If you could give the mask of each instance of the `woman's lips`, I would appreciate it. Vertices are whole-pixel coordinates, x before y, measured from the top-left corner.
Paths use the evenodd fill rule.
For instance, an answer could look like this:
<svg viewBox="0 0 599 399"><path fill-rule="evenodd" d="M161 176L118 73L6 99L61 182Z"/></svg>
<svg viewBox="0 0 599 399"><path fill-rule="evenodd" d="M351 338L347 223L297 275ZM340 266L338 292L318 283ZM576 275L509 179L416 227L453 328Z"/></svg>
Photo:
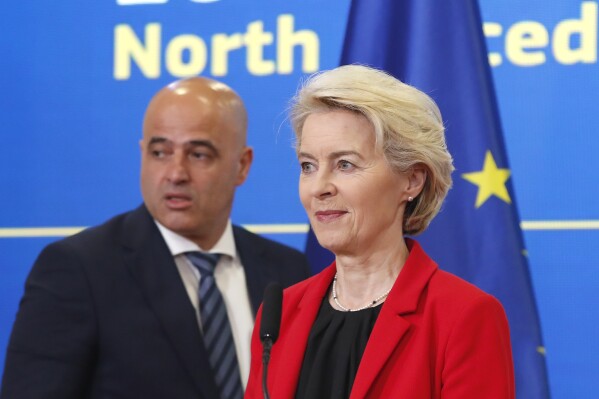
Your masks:
<svg viewBox="0 0 599 399"><path fill-rule="evenodd" d="M347 214L347 212L339 210L328 210L326 211L317 211L315 214L317 220L324 223L333 222L337 220L346 214Z"/></svg>

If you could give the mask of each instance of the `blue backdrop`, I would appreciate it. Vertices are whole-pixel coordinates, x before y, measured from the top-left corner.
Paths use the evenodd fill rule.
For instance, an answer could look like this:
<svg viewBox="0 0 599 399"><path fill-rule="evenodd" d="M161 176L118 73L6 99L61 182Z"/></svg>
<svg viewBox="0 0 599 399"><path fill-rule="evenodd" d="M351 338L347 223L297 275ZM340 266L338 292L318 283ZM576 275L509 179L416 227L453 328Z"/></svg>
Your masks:
<svg viewBox="0 0 599 399"><path fill-rule="evenodd" d="M106 0L91 3L66 0L59 2L18 2L13 0L0 3L0 132L3 146L0 166L0 360L3 356L25 278L42 246L81 227L97 224L117 213L131 209L141 202L138 185L139 149L143 111L154 91L180 77L199 74L215 77L234 87L246 101L250 116L249 137L257 156L248 180L238 193L232 219L275 239L303 249L308 225L297 196L298 166L293 154L285 110L303 75L338 65L350 0L327 1L299 0L276 1ZM544 338L551 391L554 398L593 398L594 379L599 373L599 320L596 309L599 305L599 208L595 204L599 195L598 120L592 116L599 100L597 25L597 1L480 0L482 13L516 199L519 208Z"/></svg>

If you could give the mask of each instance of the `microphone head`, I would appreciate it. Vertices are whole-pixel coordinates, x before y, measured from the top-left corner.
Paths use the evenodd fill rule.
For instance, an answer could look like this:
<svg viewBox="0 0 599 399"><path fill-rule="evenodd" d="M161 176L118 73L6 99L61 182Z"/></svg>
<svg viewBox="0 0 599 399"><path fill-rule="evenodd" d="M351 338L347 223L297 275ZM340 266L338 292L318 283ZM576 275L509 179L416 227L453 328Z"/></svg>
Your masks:
<svg viewBox="0 0 599 399"><path fill-rule="evenodd" d="M280 327L283 295L283 289L279 283L273 282L266 287L263 300L262 317L260 327L260 336L261 340L270 339L274 343L278 337Z"/></svg>

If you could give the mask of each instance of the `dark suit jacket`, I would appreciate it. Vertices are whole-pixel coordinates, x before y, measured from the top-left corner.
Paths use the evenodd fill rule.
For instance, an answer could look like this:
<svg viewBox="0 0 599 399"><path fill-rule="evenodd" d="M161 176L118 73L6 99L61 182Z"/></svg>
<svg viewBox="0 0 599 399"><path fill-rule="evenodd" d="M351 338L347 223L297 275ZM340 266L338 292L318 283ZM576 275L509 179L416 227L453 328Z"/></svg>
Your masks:
<svg viewBox="0 0 599 399"><path fill-rule="evenodd" d="M380 399L395 398L418 399L514 399L514 378L508 324L503 308L497 300L470 284L438 268L415 241L407 240L410 254L379 314L362 357L350 396L351 399ZM334 264L317 275L284 291L281 332L272 349L268 378L269 391L272 398L294 398L310 331L322 302L327 294L336 270ZM262 399L262 346L255 328L252 340L252 361L246 399ZM257 324L261 315L259 311Z"/></svg>
<svg viewBox="0 0 599 399"><path fill-rule="evenodd" d="M195 314L174 261L158 229L144 206L119 216L103 224L52 244L43 250L29 274L8 347L1 398L57 398L140 398L213 399L218 397ZM258 236L238 227L234 227L235 242L245 271L251 305L255 313L261 302L265 286L272 281L277 281L286 287L309 276L307 260L298 251Z"/></svg>

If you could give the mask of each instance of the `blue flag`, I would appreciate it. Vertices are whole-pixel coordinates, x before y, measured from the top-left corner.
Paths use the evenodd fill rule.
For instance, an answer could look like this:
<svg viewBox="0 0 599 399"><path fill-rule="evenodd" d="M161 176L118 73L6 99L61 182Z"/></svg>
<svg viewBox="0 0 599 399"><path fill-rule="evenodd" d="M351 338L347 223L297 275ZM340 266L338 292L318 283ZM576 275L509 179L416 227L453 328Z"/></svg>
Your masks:
<svg viewBox="0 0 599 399"><path fill-rule="evenodd" d="M516 377L516 394L519 399L545 399L550 397L547 381L543 344L511 182L511 175L505 151L478 5L475 0L440 1L436 0L352 0L342 56L341 64L361 63L383 69L403 81L429 94L438 104L444 119L448 146L455 163L454 184L439 215L435 218L428 229L418 240L440 267L469 281L499 299L503 305L509 318ZM330 263L332 256L315 259L322 251L310 231L306 251L315 268L322 268Z"/></svg>

